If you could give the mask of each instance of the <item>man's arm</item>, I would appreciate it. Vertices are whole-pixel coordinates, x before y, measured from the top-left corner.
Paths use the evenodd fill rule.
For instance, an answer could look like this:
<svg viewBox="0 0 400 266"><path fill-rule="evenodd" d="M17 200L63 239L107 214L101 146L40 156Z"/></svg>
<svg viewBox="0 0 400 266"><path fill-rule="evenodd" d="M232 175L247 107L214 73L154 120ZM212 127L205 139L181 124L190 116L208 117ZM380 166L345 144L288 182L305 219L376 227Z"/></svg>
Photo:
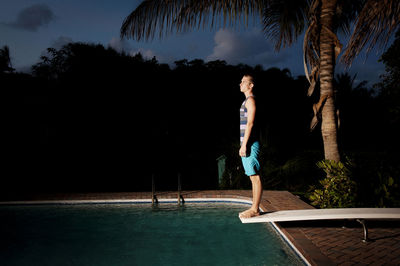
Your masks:
<svg viewBox="0 0 400 266"><path fill-rule="evenodd" d="M246 157L246 151L247 143L250 137L251 133L254 123L255 118L256 106L255 101L253 97L249 97L245 105L247 109L247 115L248 115L247 119L247 123L246 127L243 141L241 147L239 151L239 155L242 157Z"/></svg>

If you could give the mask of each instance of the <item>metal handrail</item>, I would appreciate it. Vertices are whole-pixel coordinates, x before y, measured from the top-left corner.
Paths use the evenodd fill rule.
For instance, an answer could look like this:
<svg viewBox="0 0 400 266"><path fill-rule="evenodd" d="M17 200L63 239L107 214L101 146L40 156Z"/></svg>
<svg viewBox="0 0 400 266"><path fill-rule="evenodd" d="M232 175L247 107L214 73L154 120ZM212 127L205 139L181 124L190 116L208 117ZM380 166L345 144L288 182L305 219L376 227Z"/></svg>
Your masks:
<svg viewBox="0 0 400 266"><path fill-rule="evenodd" d="M152 206L155 206L153 205L158 204L158 200L155 194L155 185L154 174L152 174Z"/></svg>
<svg viewBox="0 0 400 266"><path fill-rule="evenodd" d="M182 174L178 173L178 184L177 199L178 205L184 204L184 199L181 193L181 175ZM155 206L153 205L158 204L158 200L155 193L155 178L153 173L152 176L152 206Z"/></svg>

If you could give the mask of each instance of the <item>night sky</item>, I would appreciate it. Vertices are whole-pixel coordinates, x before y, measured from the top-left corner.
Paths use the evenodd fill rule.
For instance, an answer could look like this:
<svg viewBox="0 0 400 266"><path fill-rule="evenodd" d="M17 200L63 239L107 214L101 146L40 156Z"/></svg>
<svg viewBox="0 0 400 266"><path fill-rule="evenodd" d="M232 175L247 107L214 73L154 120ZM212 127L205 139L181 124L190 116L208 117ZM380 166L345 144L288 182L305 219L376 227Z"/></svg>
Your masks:
<svg viewBox="0 0 400 266"><path fill-rule="evenodd" d="M139 52L146 58L156 57L159 62L169 64L172 68L174 61L184 59L202 59L207 62L213 60L224 60L231 64L238 64L261 65L266 69L271 67L288 68L294 76L303 75L302 48L302 35L295 45L277 52L273 48L273 43L264 37L258 17L247 28L239 26L232 28L228 27L224 28L217 26L213 29L207 28L186 33L173 34L161 40L157 39L146 41L120 40L119 35L120 28L125 17L140 4L141 0L124 0L116 1L94 0L44 0L40 1L30 0L0 0L1 5L0 14L0 46L9 45L13 67L18 71L28 72L33 64L37 63L40 57L48 47L60 48L68 42L78 42L99 43L133 55ZM384 72L384 64L377 62L380 55L384 50L372 50L367 58L364 51L353 64L350 70L351 75L357 74L356 81L369 80L368 86L372 86ZM339 64L335 73L343 72L344 67ZM345 38L340 38L345 44Z"/></svg>

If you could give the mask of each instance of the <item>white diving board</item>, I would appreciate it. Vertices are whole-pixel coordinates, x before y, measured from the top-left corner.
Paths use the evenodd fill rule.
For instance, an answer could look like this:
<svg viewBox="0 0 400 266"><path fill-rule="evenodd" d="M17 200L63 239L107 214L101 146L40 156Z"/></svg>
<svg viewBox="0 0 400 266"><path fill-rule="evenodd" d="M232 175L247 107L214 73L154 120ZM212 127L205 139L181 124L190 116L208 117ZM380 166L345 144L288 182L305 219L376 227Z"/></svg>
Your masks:
<svg viewBox="0 0 400 266"><path fill-rule="evenodd" d="M318 220L339 220L343 219L356 220L362 224L364 229L364 237L363 241L368 241L368 232L365 224L365 220L400 220L400 208L336 208L334 209L314 209L292 210L288 210L269 212L255 217L247 218L240 218L243 223L252 223L275 222Z"/></svg>

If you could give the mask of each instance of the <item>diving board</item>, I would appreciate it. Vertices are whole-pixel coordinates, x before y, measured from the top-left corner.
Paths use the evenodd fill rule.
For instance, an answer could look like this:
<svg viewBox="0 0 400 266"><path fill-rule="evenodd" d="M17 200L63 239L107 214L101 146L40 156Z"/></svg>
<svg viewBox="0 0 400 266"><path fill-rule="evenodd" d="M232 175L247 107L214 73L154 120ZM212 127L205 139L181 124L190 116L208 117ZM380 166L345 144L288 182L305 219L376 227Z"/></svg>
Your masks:
<svg viewBox="0 0 400 266"><path fill-rule="evenodd" d="M275 222L297 221L316 220L339 220L343 219L356 220L362 224L364 229L364 237L363 241L368 241L368 233L365 220L392 220L400 219L400 208L337 208L333 209L314 209L292 210L288 210L269 212L255 217L247 218L240 218L243 223L252 223Z"/></svg>

